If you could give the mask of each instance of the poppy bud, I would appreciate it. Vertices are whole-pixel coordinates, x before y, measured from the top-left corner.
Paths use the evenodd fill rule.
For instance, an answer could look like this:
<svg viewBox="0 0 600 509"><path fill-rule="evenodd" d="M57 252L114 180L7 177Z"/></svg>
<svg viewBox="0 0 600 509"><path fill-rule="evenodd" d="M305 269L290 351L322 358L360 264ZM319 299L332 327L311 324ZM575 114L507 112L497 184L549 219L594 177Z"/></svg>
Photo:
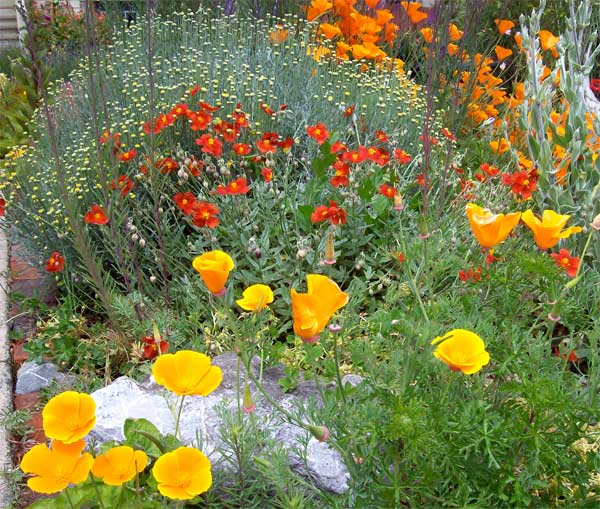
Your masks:
<svg viewBox="0 0 600 509"><path fill-rule="evenodd" d="M592 228L593 228L600 231L600 214L599 214L595 216L591 224Z"/></svg>
<svg viewBox="0 0 600 509"><path fill-rule="evenodd" d="M336 263L334 245L334 235L333 231L330 231L327 238L324 263L328 265L332 265Z"/></svg>
<svg viewBox="0 0 600 509"><path fill-rule="evenodd" d="M324 426L319 426L309 425L308 428L311 433L318 441L323 442L327 442L330 436L330 432L328 428Z"/></svg>
<svg viewBox="0 0 600 509"><path fill-rule="evenodd" d="M399 212L403 210L403 201L401 193L397 192L394 196L394 210L395 210Z"/></svg>
<svg viewBox="0 0 600 509"><path fill-rule="evenodd" d="M251 392L249 384L246 382L245 384L243 398L243 409L245 413L251 413L256 410L256 406L253 401Z"/></svg>

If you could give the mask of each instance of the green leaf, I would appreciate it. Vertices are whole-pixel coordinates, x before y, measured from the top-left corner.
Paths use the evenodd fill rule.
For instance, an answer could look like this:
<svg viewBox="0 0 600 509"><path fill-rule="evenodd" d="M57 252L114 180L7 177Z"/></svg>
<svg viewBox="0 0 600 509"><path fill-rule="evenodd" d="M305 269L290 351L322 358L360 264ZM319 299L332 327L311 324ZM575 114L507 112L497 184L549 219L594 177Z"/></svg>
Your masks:
<svg viewBox="0 0 600 509"><path fill-rule="evenodd" d="M135 449L143 449L149 456L156 457L160 456L165 451L161 451L162 437L159 431L149 420L141 419L126 419L124 426L125 445L129 445Z"/></svg>

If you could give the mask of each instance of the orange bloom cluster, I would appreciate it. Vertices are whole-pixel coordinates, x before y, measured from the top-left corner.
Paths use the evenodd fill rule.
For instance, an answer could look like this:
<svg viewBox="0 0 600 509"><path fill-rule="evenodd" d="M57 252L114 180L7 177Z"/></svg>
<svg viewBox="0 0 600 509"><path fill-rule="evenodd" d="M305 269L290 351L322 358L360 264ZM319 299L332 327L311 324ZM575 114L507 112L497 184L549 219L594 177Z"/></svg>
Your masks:
<svg viewBox="0 0 600 509"><path fill-rule="evenodd" d="M46 262L45 270L50 273L55 273L60 272L63 270L65 262L64 257L58 252L54 250Z"/></svg>
<svg viewBox="0 0 600 509"><path fill-rule="evenodd" d="M340 206L339 208L335 201L331 200L328 206L324 205L320 205L316 207L311 215L311 221L315 223L327 220L333 225L336 226L342 224L346 224L346 213Z"/></svg>
<svg viewBox="0 0 600 509"><path fill-rule="evenodd" d="M173 199L184 215L191 216L193 224L198 227L203 227L214 228L219 224L219 220L217 217L219 210L215 205L204 201L198 201L194 195L190 192L178 193L173 196Z"/></svg>

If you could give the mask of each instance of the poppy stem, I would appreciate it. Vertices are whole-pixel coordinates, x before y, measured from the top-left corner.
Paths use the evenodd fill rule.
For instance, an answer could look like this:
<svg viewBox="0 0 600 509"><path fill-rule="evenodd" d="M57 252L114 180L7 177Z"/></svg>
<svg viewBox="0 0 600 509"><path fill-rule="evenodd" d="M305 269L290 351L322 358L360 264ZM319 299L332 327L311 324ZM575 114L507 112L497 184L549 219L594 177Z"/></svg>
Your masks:
<svg viewBox="0 0 600 509"><path fill-rule="evenodd" d="M336 372L337 386L343 402L345 406L347 403L346 397L343 385L340 371L339 356L337 341L337 335L333 334L334 350L334 357Z"/></svg>
<svg viewBox="0 0 600 509"><path fill-rule="evenodd" d="M64 492L68 502L71 509L76 509L74 505L72 500L68 491L68 489L65 489Z"/></svg>
<svg viewBox="0 0 600 509"><path fill-rule="evenodd" d="M97 498L98 496L98 500L99 506L103 509L105 509L106 506L104 504L102 500L101 494L97 484L95 476L92 475L93 481L94 490L96 493Z"/></svg>
<svg viewBox="0 0 600 509"><path fill-rule="evenodd" d="M175 428L175 437L179 438L179 429L180 421L183 405L184 400L186 395L182 395L180 400L179 407L177 412Z"/></svg>

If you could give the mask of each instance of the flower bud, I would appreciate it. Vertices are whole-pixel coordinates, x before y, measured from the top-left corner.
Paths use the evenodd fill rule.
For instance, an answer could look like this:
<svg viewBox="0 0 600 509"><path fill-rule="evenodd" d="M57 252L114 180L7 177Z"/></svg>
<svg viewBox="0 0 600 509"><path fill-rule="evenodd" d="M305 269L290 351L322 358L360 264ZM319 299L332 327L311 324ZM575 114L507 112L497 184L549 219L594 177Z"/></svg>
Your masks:
<svg viewBox="0 0 600 509"><path fill-rule="evenodd" d="M591 224L592 228L593 228L600 231L600 214L599 214L595 216Z"/></svg>
<svg viewBox="0 0 600 509"><path fill-rule="evenodd" d="M251 413L256 410L256 406L253 401L252 396L248 382L245 383L243 398L243 409L245 413Z"/></svg>
<svg viewBox="0 0 600 509"><path fill-rule="evenodd" d="M394 196L394 210L398 211L398 212L402 211L404 207L403 205L403 201L401 193L397 192L396 192Z"/></svg>
<svg viewBox="0 0 600 509"><path fill-rule="evenodd" d="M143 248L145 247L146 243L145 239L141 238L140 238L139 242L139 246Z"/></svg>
<svg viewBox="0 0 600 509"><path fill-rule="evenodd" d="M308 428L311 433L318 441L322 442L326 442L330 436L330 432L328 428L324 426L319 426L309 425Z"/></svg>
<svg viewBox="0 0 600 509"><path fill-rule="evenodd" d="M334 235L333 231L330 231L327 238L325 253L324 263L328 265L332 265L336 263L334 245Z"/></svg>

